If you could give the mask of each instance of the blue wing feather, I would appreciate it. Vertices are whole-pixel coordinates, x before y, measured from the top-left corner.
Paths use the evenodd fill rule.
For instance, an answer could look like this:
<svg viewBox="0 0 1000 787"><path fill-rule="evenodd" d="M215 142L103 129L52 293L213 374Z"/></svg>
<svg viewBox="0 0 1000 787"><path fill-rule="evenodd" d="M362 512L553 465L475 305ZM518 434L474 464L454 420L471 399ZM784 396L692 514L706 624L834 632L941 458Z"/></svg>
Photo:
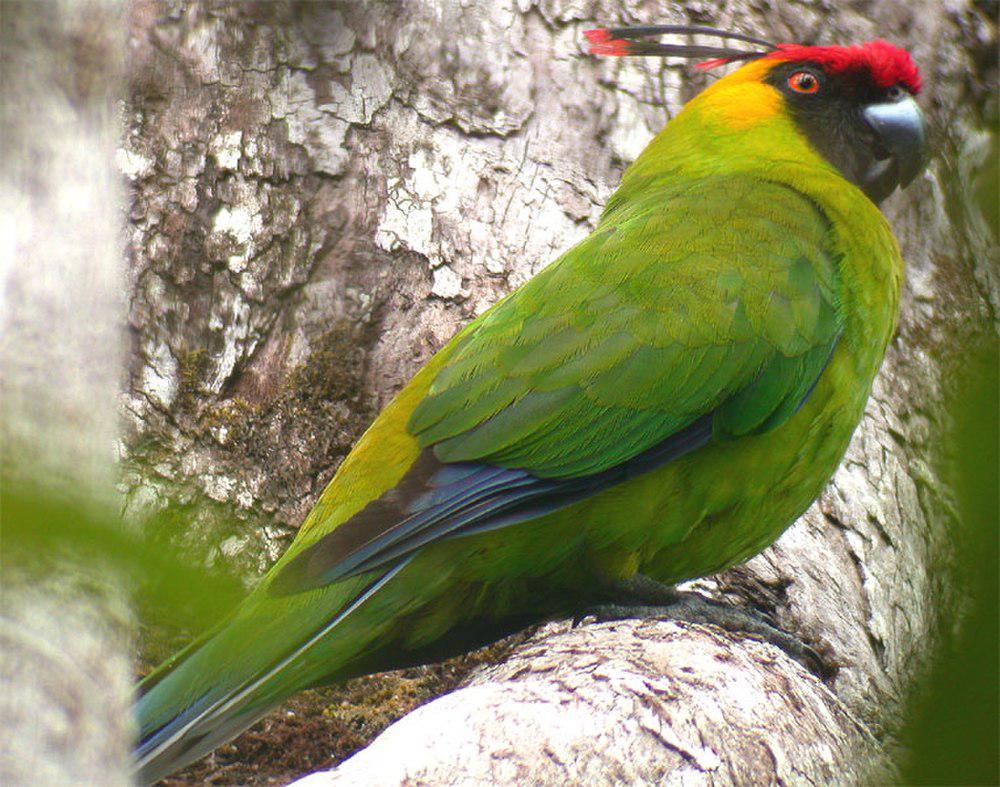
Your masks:
<svg viewBox="0 0 1000 787"><path fill-rule="evenodd" d="M629 478L651 470L706 444L712 437L712 413L698 419L660 443L621 464L592 475L567 478L540 478L524 470L472 463L440 464L427 452L414 466L420 491L403 501L398 519L391 527L380 529L369 538L353 538L351 530L367 527L373 516L366 509L300 553L275 576L268 590L279 596L318 587L383 566L409 554L432 541L470 535L523 522L570 505ZM413 487L413 478L399 486ZM384 508L386 504L376 501L376 508Z"/></svg>

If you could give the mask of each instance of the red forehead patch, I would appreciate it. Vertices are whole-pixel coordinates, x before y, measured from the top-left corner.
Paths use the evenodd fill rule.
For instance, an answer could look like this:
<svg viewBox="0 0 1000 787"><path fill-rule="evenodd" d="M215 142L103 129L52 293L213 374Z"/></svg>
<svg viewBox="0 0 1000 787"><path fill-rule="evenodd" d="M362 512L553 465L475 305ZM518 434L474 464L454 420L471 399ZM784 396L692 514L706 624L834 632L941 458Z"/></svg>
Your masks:
<svg viewBox="0 0 1000 787"><path fill-rule="evenodd" d="M779 44L775 51L766 55L766 59L779 59L785 61L808 61L820 64L831 74L865 72L879 87L887 88L899 83L916 95L922 86L919 72L908 52L883 40L876 40L862 44L851 46L808 46L789 44Z"/></svg>

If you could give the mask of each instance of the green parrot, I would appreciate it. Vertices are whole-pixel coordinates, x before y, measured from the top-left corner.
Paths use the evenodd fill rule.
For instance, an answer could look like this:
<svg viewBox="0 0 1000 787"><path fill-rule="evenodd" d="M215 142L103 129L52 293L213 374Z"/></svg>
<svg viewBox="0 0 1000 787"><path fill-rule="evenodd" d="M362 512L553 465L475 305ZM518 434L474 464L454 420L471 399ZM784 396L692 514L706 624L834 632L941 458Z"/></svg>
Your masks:
<svg viewBox="0 0 1000 787"><path fill-rule="evenodd" d="M301 689L456 654L536 622L586 611L632 577L672 583L721 571L763 550L812 503L836 468L856 427L897 319L903 265L896 240L876 204L921 171L925 127L913 96L921 89L918 71L907 52L880 40L852 47L783 45L710 28L660 26L587 31L594 54L678 56L744 64L691 99L626 171L592 234L463 329L415 375L361 437L311 511L290 548L228 619L161 666L140 685L137 765L141 779L155 781L233 737L282 700ZM652 39L663 34L702 34L723 40L718 46L668 44Z"/></svg>

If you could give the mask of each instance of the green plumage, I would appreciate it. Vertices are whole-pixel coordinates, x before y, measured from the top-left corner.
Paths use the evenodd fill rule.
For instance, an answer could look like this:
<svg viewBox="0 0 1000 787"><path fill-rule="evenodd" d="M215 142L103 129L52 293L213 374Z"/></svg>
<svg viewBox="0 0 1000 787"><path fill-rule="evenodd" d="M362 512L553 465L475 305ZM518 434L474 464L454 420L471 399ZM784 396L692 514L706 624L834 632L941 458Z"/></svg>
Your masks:
<svg viewBox="0 0 1000 787"><path fill-rule="evenodd" d="M145 776L160 776L232 736L285 696L307 686L457 652L534 621L584 608L601 586L640 571L667 583L707 574L744 559L768 545L811 503L835 468L859 419L895 320L902 265L892 235L874 204L816 153L760 81L770 64L750 63L692 101L629 169L594 233L462 331L398 394L346 459L288 551L232 619L151 677L139 706ZM671 460L637 472L614 473L667 445ZM440 488L469 496L448 498Z"/></svg>
<svg viewBox="0 0 1000 787"><path fill-rule="evenodd" d="M483 316L453 346L446 364L409 420L408 430L444 462L475 461L525 469L539 476L576 476L599 472L655 445L706 413L716 411L715 433L721 439L779 425L801 403L827 361L842 327L837 312L836 251L827 218L801 194L784 186L744 176L720 175L693 180L676 180L648 192L626 217L606 216L591 236ZM727 244L720 246L717 232L692 233L695 225L732 227L733 200L745 204ZM733 261L760 258L761 247L770 252L755 264L733 265Z"/></svg>

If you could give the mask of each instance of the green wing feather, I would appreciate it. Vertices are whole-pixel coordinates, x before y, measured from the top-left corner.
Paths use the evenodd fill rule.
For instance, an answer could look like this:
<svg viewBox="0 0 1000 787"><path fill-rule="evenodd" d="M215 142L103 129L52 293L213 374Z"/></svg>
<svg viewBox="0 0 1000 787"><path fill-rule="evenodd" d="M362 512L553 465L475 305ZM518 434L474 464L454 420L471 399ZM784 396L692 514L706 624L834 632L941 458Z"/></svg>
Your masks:
<svg viewBox="0 0 1000 787"><path fill-rule="evenodd" d="M837 260L827 219L813 202L787 186L733 175L704 178L681 189L655 191L623 213L606 216L595 232L531 281L488 312L456 338L448 360L409 419L408 430L443 462L473 461L523 469L542 477L569 477L595 473L618 464L665 439L706 413L714 413L714 434L720 439L775 428L797 409L819 377L842 329L837 307Z"/></svg>

